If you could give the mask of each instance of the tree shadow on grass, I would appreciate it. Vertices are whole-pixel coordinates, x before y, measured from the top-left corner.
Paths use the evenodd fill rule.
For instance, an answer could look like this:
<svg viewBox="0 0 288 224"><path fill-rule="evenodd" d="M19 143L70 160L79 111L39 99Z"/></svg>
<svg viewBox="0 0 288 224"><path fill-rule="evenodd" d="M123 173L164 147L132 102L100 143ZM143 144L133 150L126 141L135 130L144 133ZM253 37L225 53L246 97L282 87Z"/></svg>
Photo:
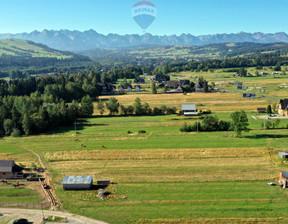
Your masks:
<svg viewBox="0 0 288 224"><path fill-rule="evenodd" d="M45 133L46 135L57 134L64 134L68 132L75 131L75 126L70 125L70 126L63 127L59 127L58 129ZM108 126L108 124L93 124L86 122L88 123L84 123L83 121L79 124L77 120L76 131L78 132L85 129L85 128L90 127L97 127Z"/></svg>
<svg viewBox="0 0 288 224"><path fill-rule="evenodd" d="M288 138L288 135L271 134L258 134L256 135L250 136L246 136L243 138L254 139L260 139L273 138L277 139Z"/></svg>

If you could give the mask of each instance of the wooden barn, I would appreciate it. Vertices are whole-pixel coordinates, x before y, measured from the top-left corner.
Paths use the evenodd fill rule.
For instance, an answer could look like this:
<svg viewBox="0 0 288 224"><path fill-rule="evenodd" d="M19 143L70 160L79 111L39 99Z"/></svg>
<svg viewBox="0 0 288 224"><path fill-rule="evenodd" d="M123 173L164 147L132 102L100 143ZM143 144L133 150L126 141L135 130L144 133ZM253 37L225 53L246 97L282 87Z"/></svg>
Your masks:
<svg viewBox="0 0 288 224"><path fill-rule="evenodd" d="M257 113L266 113L267 111L267 109L265 108L257 108Z"/></svg>
<svg viewBox="0 0 288 224"><path fill-rule="evenodd" d="M63 185L63 189L66 190L89 190L92 188L93 184L93 176L65 176L61 184Z"/></svg>
<svg viewBox="0 0 288 224"><path fill-rule="evenodd" d="M285 100L280 100L279 104L278 105L278 114L281 116L288 116L288 99L283 99Z"/></svg>
<svg viewBox="0 0 288 224"><path fill-rule="evenodd" d="M22 172L23 170L24 169L15 164L14 160L0 160L0 179L19 179L23 178L23 174Z"/></svg>

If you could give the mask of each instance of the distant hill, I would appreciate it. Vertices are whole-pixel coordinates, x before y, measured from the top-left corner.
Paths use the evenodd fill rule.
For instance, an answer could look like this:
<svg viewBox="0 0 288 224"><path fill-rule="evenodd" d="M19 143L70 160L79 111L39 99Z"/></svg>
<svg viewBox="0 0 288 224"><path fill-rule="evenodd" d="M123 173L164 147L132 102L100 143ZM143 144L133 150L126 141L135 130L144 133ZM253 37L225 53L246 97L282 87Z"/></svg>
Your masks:
<svg viewBox="0 0 288 224"><path fill-rule="evenodd" d="M254 33L248 33L242 32L234 34L220 34L196 36L189 34L183 34L179 36L174 35L164 36L155 36L148 33L141 35L122 35L114 34L102 35L93 30L84 31L84 32L77 31L61 30L57 31L53 30L43 30L42 32L34 31L30 33L8 34L0 34L0 39L13 38L17 39L30 40L37 43L41 43L55 49L69 51L78 51L89 50L97 48L120 48L151 45L162 46L171 46L180 45L185 46L204 45L218 43L239 43L243 42L262 43L268 43L279 42L288 43L288 36L286 33L282 32L271 34L265 34L260 32Z"/></svg>
<svg viewBox="0 0 288 224"><path fill-rule="evenodd" d="M8 56L23 57L30 57L49 58L66 59L70 59L74 57L75 55L74 53L61 51L52 49L42 44L37 44L31 41L22 40L16 39L3 39L5 40L0 40L0 57Z"/></svg>
<svg viewBox="0 0 288 224"><path fill-rule="evenodd" d="M179 60L186 61L194 59L194 60L217 59L236 57L243 57L256 56L260 54L267 54L288 55L288 44L284 43L269 43L265 44L257 43L251 43L246 42L242 43L230 43L212 44L201 46L179 46L137 47L125 48L103 49L97 49L79 52L82 54L94 59L99 60L108 60L113 61L110 59L114 58L114 61L126 59L134 60L138 60L138 63L141 63L145 60L157 60L162 59L166 61L172 61Z"/></svg>
<svg viewBox="0 0 288 224"><path fill-rule="evenodd" d="M31 41L15 39L5 39L0 41L0 67L5 70L14 69L19 69L32 67L34 68L51 67L76 66L80 66L91 61L88 57L70 52L55 50L50 48L45 45L41 44L37 44Z"/></svg>

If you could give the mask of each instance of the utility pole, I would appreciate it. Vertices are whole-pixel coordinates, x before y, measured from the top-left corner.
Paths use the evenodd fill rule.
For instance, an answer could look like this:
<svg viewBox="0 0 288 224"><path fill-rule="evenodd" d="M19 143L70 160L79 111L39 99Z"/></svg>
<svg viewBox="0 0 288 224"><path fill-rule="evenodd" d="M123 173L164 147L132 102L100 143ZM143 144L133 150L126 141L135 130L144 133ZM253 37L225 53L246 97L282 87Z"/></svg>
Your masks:
<svg viewBox="0 0 288 224"><path fill-rule="evenodd" d="M138 131L137 132L139 136L139 120L138 118L137 126L138 128L137 129Z"/></svg>
<svg viewBox="0 0 288 224"><path fill-rule="evenodd" d="M77 136L77 124L75 120L74 124L75 130L75 136Z"/></svg>
<svg viewBox="0 0 288 224"><path fill-rule="evenodd" d="M197 118L197 132L199 132L199 126L198 128L199 123Z"/></svg>

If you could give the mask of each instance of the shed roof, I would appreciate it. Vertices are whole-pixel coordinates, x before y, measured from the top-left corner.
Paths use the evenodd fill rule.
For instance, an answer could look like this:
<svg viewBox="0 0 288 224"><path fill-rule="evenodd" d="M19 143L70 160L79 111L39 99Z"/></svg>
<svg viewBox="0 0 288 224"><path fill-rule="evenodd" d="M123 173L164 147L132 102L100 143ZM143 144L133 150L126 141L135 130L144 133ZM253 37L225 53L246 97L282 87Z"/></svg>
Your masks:
<svg viewBox="0 0 288 224"><path fill-rule="evenodd" d="M288 179L288 172L284 171L280 171L286 179L287 177Z"/></svg>
<svg viewBox="0 0 288 224"><path fill-rule="evenodd" d="M92 184L93 180L93 176L65 176L61 184Z"/></svg>
<svg viewBox="0 0 288 224"><path fill-rule="evenodd" d="M194 104L182 104L182 110L196 110L196 105Z"/></svg>
<svg viewBox="0 0 288 224"><path fill-rule="evenodd" d="M12 172L13 170L13 166L14 168L15 164L14 160L0 160L0 172Z"/></svg>

